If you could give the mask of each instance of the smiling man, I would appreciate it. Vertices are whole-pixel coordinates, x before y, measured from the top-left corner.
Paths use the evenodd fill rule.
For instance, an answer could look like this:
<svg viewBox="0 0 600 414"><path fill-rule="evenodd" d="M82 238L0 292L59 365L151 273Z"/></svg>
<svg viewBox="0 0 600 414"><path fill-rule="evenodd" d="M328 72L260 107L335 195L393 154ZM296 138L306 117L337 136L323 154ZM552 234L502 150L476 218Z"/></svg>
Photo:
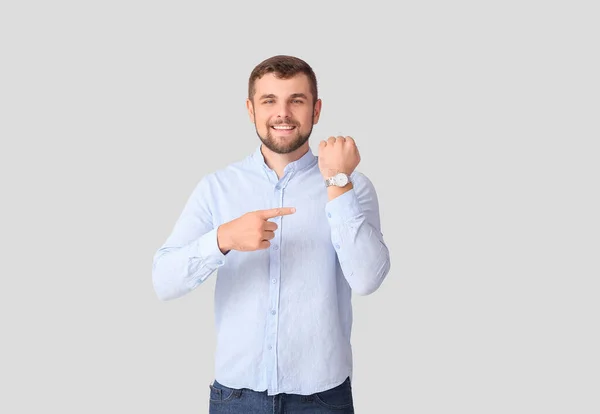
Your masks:
<svg viewBox="0 0 600 414"><path fill-rule="evenodd" d="M317 157L308 144L312 129L319 119L322 103L319 99L315 74L306 62L296 57L279 55L265 60L255 67L249 78L247 110L261 143L252 154L200 179L168 238L154 255L152 276L156 293L162 301L178 298L193 290L214 273L216 278L214 311L217 340L215 359L215 380L209 386L210 413L353 413L352 375L353 357L350 340L352 325L351 294L369 295L379 288L390 269L390 255L381 233L378 201L374 185L364 174L355 170L361 159L356 143L350 136L332 136L320 141Z"/></svg>

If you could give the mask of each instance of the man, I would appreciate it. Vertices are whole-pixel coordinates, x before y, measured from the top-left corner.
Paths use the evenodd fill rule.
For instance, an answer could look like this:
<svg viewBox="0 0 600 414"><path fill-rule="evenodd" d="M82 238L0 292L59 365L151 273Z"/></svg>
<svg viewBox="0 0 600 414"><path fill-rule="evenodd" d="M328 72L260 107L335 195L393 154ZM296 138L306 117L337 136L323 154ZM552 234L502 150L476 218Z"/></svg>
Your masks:
<svg viewBox="0 0 600 414"><path fill-rule="evenodd" d="M216 271L215 304L216 347L215 380L210 387L210 413L353 413L351 328L352 322L351 294L367 295L379 288L390 269L389 252L381 234L378 202L374 186L366 176L355 170L361 158L352 137L331 137L320 142L317 157L313 153L308 142L313 126L319 119L322 103L318 97L316 77L311 67L300 58L279 55L264 60L250 74L247 109L261 143L251 155L200 179L166 242L156 253L153 263L153 284L160 300L177 298L193 290Z"/></svg>

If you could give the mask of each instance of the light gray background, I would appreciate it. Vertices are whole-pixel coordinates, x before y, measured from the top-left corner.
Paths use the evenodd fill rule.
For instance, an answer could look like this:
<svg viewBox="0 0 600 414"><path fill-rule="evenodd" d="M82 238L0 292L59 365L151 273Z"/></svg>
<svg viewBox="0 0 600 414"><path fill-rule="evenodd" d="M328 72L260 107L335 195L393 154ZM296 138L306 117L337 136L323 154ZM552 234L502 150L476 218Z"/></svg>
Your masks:
<svg viewBox="0 0 600 414"><path fill-rule="evenodd" d="M0 411L4 413L207 413L208 387L213 375L213 278L182 299L160 303L150 284L152 256L167 237L193 188L203 175L245 156L259 143L244 106L248 74L257 63L273 54L293 54L310 62L318 77L323 105L321 122L312 131L311 146L330 135L355 136L363 159L358 168L373 180L379 195L384 236L391 253L392 269L379 292L354 299L355 402L357 413L599 413L599 304L599 113L598 14L590 1L416 2L412 4L269 2L203 4L197 1L120 1L3 1L0 8L1 265Z"/></svg>

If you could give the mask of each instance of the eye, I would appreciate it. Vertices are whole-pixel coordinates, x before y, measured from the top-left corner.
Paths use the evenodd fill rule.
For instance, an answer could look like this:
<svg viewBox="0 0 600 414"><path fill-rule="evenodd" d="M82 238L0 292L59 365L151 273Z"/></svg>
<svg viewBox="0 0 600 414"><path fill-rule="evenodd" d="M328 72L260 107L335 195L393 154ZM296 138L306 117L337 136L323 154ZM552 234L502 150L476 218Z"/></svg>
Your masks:
<svg viewBox="0 0 600 414"><path fill-rule="evenodd" d="M296 103L300 104L304 102L303 101L299 99L294 100L291 102Z"/></svg>
<svg viewBox="0 0 600 414"><path fill-rule="evenodd" d="M262 104L267 104L275 102L272 100L266 100L262 102L264 103Z"/></svg>

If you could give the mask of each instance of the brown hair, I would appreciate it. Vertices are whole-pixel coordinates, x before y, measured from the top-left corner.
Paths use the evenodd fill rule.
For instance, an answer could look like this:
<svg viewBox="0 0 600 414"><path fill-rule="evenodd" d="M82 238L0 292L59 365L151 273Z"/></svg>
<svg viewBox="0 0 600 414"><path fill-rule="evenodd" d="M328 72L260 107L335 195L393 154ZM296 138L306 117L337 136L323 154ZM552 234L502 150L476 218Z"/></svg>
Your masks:
<svg viewBox="0 0 600 414"><path fill-rule="evenodd" d="M303 60L294 56L278 55L269 58L263 61L256 66L250 74L248 86L248 98L253 101L255 90L255 81L261 78L268 73L274 73L279 79L288 79L300 73L304 74L308 77L313 97L313 104L317 102L318 97L317 82L315 74L310 66Z"/></svg>

